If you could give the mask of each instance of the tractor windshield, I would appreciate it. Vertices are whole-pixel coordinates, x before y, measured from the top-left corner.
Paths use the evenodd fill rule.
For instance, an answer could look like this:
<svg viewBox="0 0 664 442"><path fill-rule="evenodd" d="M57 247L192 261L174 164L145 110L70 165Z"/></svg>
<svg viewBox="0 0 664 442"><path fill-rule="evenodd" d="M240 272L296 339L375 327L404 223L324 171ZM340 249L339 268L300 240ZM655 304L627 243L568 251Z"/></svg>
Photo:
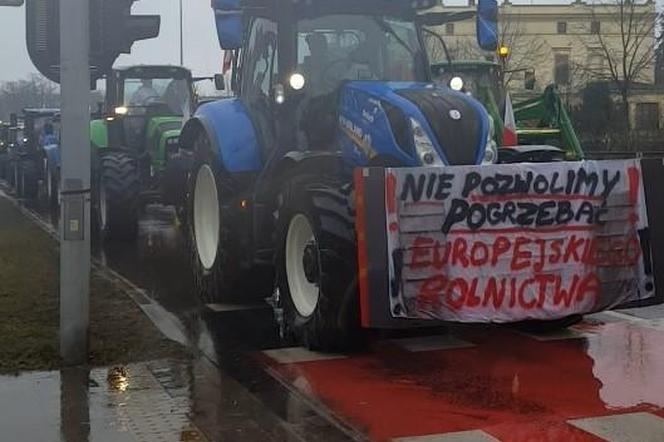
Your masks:
<svg viewBox="0 0 664 442"><path fill-rule="evenodd" d="M160 78L124 78L124 84L123 105L130 108L145 107L156 107L161 109L161 113L176 116L181 116L186 115L192 104L191 89L189 83L186 79Z"/></svg>
<svg viewBox="0 0 664 442"><path fill-rule="evenodd" d="M323 95L335 91L343 81L352 80L404 81L417 81L421 71L417 63L422 63L422 52L416 25L411 21L396 18L368 15L328 15L311 19L300 20L298 27L298 70L305 76L311 95Z"/></svg>

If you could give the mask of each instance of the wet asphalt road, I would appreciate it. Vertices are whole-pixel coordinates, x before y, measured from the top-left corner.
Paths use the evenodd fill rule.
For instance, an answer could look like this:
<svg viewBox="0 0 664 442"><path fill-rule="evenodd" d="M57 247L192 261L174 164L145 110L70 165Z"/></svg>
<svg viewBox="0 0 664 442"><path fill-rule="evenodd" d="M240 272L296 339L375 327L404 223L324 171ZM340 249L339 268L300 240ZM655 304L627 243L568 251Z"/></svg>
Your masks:
<svg viewBox="0 0 664 442"><path fill-rule="evenodd" d="M567 331L543 336L528 335L508 328L487 326L461 326L448 329L375 337L368 352L352 355L319 355L281 341L270 306L219 305L201 309L192 295L192 285L184 243L172 210L152 205L142 220L139 240L134 244L111 244L95 251L95 257L142 289L145 295L176 317L177 327L196 356L186 370L189 374L187 388L188 416L210 441L328 441L361 440L413 442L494 442L559 441L664 442L664 310L662 306L593 315Z"/></svg>
<svg viewBox="0 0 664 442"><path fill-rule="evenodd" d="M148 207L141 221L139 237L136 243L114 243L93 247L93 255L104 264L132 282L152 300L177 317L191 349L197 356L198 363L207 366L207 375L201 385L192 385L192 391L204 394L206 401L198 400L197 394L192 395L192 420L212 440L262 441L311 440L330 441L361 440L365 437L359 432L307 400L290 385L273 376L254 355L264 350L281 348L288 345L280 339L272 308L268 304L200 306L195 297L183 233L172 208L155 205ZM228 391L229 382L235 386L233 394Z"/></svg>

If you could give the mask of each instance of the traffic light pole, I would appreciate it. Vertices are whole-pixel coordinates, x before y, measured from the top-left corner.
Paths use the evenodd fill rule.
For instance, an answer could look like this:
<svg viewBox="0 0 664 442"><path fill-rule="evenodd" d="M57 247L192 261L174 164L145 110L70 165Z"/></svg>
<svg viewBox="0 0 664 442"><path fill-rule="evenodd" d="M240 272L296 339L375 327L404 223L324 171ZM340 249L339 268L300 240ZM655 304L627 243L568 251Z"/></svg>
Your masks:
<svg viewBox="0 0 664 442"><path fill-rule="evenodd" d="M90 259L90 179L89 102L90 80L89 53L90 49L89 20L89 0L60 0L60 70L62 105L61 114L62 128L61 195L62 205L60 236L60 353L65 365L78 365L87 363L88 349Z"/></svg>

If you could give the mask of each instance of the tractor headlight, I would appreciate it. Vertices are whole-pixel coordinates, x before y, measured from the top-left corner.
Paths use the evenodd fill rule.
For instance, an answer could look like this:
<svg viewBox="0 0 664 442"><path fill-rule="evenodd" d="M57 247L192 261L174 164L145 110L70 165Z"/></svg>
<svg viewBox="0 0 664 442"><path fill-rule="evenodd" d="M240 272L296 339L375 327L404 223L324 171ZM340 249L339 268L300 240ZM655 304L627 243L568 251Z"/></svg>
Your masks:
<svg viewBox="0 0 664 442"><path fill-rule="evenodd" d="M120 107L116 107L114 110L115 115L121 116L129 114L128 113L128 108L124 106L118 106Z"/></svg>
<svg viewBox="0 0 664 442"><path fill-rule="evenodd" d="M462 91L464 87L464 82L462 78L458 76L454 76L450 81L449 85L452 90L457 91Z"/></svg>
<svg viewBox="0 0 664 442"><path fill-rule="evenodd" d="M423 166L443 166L445 165L437 151L432 141L422 127L419 122L412 118L410 120L416 152Z"/></svg>
<svg viewBox="0 0 664 442"><path fill-rule="evenodd" d="M495 124L493 118L489 115L489 127L488 138L486 142L485 154L482 163L484 165L495 164L498 160L498 148L494 138L495 138Z"/></svg>

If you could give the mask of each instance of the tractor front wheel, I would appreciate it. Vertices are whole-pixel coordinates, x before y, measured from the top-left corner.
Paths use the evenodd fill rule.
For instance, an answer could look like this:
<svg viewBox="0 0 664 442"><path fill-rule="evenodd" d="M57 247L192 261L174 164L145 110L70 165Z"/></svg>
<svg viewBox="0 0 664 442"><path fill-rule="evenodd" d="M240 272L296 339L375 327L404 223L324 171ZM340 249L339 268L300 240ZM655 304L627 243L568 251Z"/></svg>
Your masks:
<svg viewBox="0 0 664 442"><path fill-rule="evenodd" d="M288 182L282 190L278 199L277 256L278 287L286 325L298 341L313 350L328 351L343 351L351 349L361 343L360 337L357 269L354 212L352 205L350 187L333 178L310 176L299 176Z"/></svg>
<svg viewBox="0 0 664 442"><path fill-rule="evenodd" d="M186 221L187 241L198 301L204 305L225 302L252 302L270 296L274 280L268 269L255 267L248 263L245 251L240 239L242 229L246 228L238 211L236 200L238 191L232 178L223 168L210 147L209 139L202 135L196 142L192 172L189 177L186 204Z"/></svg>
<svg viewBox="0 0 664 442"><path fill-rule="evenodd" d="M131 241L136 239L138 231L138 218L140 183L137 164L134 158L124 153L118 152L113 152L101 156L98 168L95 193L95 216L96 226L101 240L112 240Z"/></svg>
<svg viewBox="0 0 664 442"><path fill-rule="evenodd" d="M19 197L24 199L31 200L38 198L39 194L39 167L35 161L28 159L20 162L18 166L19 168L18 176L19 184L17 185Z"/></svg>

